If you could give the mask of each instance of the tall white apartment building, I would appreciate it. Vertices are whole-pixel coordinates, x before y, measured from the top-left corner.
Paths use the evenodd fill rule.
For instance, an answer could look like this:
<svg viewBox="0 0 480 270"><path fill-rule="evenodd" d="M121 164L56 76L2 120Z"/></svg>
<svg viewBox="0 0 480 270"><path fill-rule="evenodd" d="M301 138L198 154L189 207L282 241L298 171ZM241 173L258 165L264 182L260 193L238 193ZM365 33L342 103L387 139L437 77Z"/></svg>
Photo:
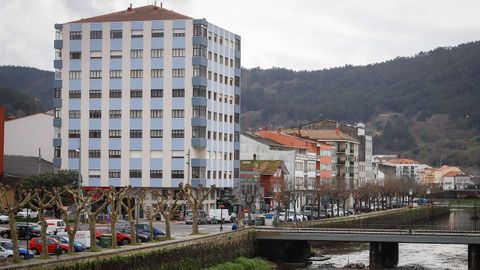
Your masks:
<svg viewBox="0 0 480 270"><path fill-rule="evenodd" d="M122 11L55 25L56 35L54 43L55 53L54 108L54 166L59 169L81 170L84 186L121 186L175 188L181 183L209 185L214 184L220 188L233 188L234 179L239 177L240 85L240 37L208 22L204 19L194 19L154 5L135 8L129 8Z"/></svg>

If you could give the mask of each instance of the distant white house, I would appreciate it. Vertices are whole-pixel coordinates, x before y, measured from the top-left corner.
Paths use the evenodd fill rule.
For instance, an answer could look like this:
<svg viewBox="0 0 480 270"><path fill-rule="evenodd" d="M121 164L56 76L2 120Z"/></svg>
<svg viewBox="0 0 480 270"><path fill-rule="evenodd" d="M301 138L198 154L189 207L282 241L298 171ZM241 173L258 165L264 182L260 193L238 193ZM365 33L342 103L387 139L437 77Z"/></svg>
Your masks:
<svg viewBox="0 0 480 270"><path fill-rule="evenodd" d="M465 174L462 172L457 172L453 171L455 172L450 172L443 176L442 187L443 185L443 190L455 190L467 189L469 185L473 185L473 183L470 176Z"/></svg>
<svg viewBox="0 0 480 270"><path fill-rule="evenodd" d="M40 147L41 151L41 155L44 160L52 162L53 158L53 151L52 138L54 138L54 129L52 126L54 115L52 110L18 118L5 121L5 155L23 156L38 157Z"/></svg>

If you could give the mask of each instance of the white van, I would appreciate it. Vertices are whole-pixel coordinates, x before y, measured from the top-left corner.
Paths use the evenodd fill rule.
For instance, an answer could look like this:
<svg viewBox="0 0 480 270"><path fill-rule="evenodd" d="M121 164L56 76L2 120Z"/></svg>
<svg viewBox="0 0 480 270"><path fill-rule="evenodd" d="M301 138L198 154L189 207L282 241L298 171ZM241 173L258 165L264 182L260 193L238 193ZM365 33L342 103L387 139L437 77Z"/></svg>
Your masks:
<svg viewBox="0 0 480 270"><path fill-rule="evenodd" d="M227 209L209 209L209 216L215 217L218 221L220 223L223 218L224 222L225 223L230 223L233 219L233 218L228 212L230 211Z"/></svg>
<svg viewBox="0 0 480 270"><path fill-rule="evenodd" d="M84 244L87 248L90 248L90 231L86 230L87 231L77 231L75 236L74 241L77 242ZM65 230L65 232L58 232L57 235L60 236L64 236L68 238L68 234Z"/></svg>
<svg viewBox="0 0 480 270"><path fill-rule="evenodd" d="M47 225L47 234L56 234L59 232L65 232L66 225L64 221L60 219L46 219ZM39 226L41 226L41 221L40 221L36 224Z"/></svg>

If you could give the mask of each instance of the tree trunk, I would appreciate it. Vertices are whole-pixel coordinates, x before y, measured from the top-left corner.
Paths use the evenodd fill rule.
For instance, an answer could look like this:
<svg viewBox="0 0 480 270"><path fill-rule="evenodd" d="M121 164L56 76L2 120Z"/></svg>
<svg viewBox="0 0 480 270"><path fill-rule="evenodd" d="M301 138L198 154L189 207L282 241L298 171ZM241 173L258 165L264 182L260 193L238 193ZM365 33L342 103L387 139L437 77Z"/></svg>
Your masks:
<svg viewBox="0 0 480 270"><path fill-rule="evenodd" d="M155 217L154 215L153 217L152 217L148 219L149 223L149 235L150 241L154 241L154 234L153 221Z"/></svg>
<svg viewBox="0 0 480 270"><path fill-rule="evenodd" d="M73 229L70 228L71 223L69 223L68 214L66 213L64 213L64 217L63 219L66 225L66 227L65 229L68 235L69 241L69 247L68 254L70 255L74 255L75 250L74 249L74 242L77 230L78 230L78 226L80 217L80 213L77 209L77 211L75 215L75 219L73 225Z"/></svg>
<svg viewBox="0 0 480 270"><path fill-rule="evenodd" d="M8 209L9 223L9 224L11 235L13 250L13 263L17 263L20 262L19 249L18 233L15 224L15 214L14 209Z"/></svg>
<svg viewBox="0 0 480 270"><path fill-rule="evenodd" d="M199 234L198 223L198 212L197 208L199 208L195 205L192 205L192 234Z"/></svg>
<svg viewBox="0 0 480 270"><path fill-rule="evenodd" d="M137 232L135 224L135 219L131 218L130 219L131 215L129 215L129 224L131 232L131 244L136 244L137 242Z"/></svg>
<svg viewBox="0 0 480 270"><path fill-rule="evenodd" d="M47 223L45 219L44 210L43 208L39 208L38 210L37 208L38 214L38 219L40 220L41 224L41 234L42 248L41 257L43 258L47 258L48 256L48 252L47 233Z"/></svg>
<svg viewBox="0 0 480 270"><path fill-rule="evenodd" d="M88 219L89 223L90 237L90 251L98 251L98 249L96 239L96 215L92 215L94 214L90 215L89 215ZM116 239L113 231L112 233L112 241L115 241Z"/></svg>
<svg viewBox="0 0 480 270"><path fill-rule="evenodd" d="M317 219L320 219L320 214L321 202L321 198L319 194L318 199L318 206L317 215Z"/></svg>
<svg viewBox="0 0 480 270"><path fill-rule="evenodd" d="M116 208L113 208L110 215L110 228L112 233L115 232L116 232L116 223L118 219L118 214L116 210ZM117 248L117 245L116 236L114 241L113 237L112 235L111 247L113 248Z"/></svg>
<svg viewBox="0 0 480 270"><path fill-rule="evenodd" d="M166 217L165 218L165 222L166 238L169 239L171 238L171 231L170 220L170 216Z"/></svg>

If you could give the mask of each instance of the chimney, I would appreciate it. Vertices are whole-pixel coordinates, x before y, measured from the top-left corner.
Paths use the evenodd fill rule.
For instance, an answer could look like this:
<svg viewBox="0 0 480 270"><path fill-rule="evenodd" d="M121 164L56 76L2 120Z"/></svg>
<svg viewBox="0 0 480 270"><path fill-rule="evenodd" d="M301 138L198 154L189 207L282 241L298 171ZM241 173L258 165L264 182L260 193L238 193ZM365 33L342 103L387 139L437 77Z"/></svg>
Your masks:
<svg viewBox="0 0 480 270"><path fill-rule="evenodd" d="M160 3L160 8L163 8L163 2Z"/></svg>
<svg viewBox="0 0 480 270"><path fill-rule="evenodd" d="M5 113L5 107L0 107L0 178L4 177L3 176L4 170L4 133Z"/></svg>
<svg viewBox="0 0 480 270"><path fill-rule="evenodd" d="M340 128L337 126L335 130L336 134L339 135L340 133Z"/></svg>
<svg viewBox="0 0 480 270"><path fill-rule="evenodd" d="M130 3L130 5L127 9L127 11L132 11L132 3Z"/></svg>

